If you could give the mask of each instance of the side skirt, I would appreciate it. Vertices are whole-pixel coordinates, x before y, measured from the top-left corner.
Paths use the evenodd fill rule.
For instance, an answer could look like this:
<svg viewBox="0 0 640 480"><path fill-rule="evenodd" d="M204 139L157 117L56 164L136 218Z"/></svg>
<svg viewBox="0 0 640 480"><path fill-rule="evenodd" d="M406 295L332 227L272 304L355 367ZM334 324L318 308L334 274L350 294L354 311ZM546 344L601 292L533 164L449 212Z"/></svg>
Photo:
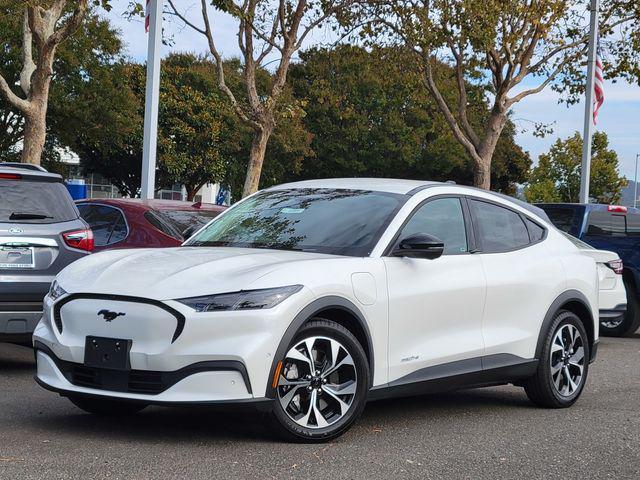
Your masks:
<svg viewBox="0 0 640 480"><path fill-rule="evenodd" d="M507 384L530 377L534 375L538 364L538 359L525 359L509 354L497 354L424 368L387 384L371 388L369 395L369 401L398 397L445 392L469 388L483 387Z"/></svg>

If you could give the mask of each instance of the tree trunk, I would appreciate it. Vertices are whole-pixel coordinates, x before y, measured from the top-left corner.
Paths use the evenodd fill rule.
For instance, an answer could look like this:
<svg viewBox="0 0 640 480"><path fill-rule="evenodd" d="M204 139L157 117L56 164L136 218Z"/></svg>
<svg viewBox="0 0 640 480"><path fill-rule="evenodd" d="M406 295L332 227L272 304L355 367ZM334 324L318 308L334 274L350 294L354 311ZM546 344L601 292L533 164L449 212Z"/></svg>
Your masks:
<svg viewBox="0 0 640 480"><path fill-rule="evenodd" d="M474 163L474 186L486 190L490 190L491 186L491 155L487 158L483 158L475 162Z"/></svg>
<svg viewBox="0 0 640 480"><path fill-rule="evenodd" d="M254 132L249 159L249 163L245 182L243 190L243 198L256 192L258 189L268 141L273 131L273 127L267 126L255 131Z"/></svg>
<svg viewBox="0 0 640 480"><path fill-rule="evenodd" d="M36 165L40 165L46 138L46 102L34 105L33 111L25 116L23 147L21 158L22 162Z"/></svg>
<svg viewBox="0 0 640 480"><path fill-rule="evenodd" d="M185 185L186 193L187 191L187 196L186 200L190 202L193 202L196 195L203 185L197 185L193 186Z"/></svg>

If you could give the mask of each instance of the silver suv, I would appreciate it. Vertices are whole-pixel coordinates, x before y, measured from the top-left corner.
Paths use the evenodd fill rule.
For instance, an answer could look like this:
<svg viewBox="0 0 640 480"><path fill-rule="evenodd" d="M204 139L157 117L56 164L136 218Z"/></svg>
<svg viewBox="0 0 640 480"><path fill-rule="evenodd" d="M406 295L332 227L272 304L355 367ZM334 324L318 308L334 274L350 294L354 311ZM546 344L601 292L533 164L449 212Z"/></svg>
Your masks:
<svg viewBox="0 0 640 480"><path fill-rule="evenodd" d="M93 248L93 234L81 217L59 175L35 170L0 166L0 341L30 343L31 334L42 315L43 298L47 294L54 276L63 268L75 260L88 254Z"/></svg>

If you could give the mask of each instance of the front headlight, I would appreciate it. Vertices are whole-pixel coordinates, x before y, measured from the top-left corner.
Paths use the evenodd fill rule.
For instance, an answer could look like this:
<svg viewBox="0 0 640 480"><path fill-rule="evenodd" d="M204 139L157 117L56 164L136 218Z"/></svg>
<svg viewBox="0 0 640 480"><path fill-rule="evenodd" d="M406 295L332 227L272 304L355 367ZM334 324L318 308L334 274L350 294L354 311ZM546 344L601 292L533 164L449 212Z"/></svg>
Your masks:
<svg viewBox="0 0 640 480"><path fill-rule="evenodd" d="M54 280L51 285L50 288L49 292L49 296L51 300L55 300L61 297L62 296L67 294L67 292L58 284L57 280Z"/></svg>
<svg viewBox="0 0 640 480"><path fill-rule="evenodd" d="M197 297L178 299L177 301L192 308L198 312L267 309L274 307L302 289L302 284L282 287L255 290L251 290Z"/></svg>

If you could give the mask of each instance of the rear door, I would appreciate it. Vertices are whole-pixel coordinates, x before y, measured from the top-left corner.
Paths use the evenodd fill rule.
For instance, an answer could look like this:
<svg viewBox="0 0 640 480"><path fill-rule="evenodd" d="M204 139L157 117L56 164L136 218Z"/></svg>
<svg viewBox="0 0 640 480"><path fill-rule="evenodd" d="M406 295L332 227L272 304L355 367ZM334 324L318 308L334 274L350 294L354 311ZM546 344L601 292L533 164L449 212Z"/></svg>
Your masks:
<svg viewBox="0 0 640 480"><path fill-rule="evenodd" d="M74 260L87 253L66 246L61 233L87 228L81 220L68 192L59 177L34 174L12 174L0 173L0 302L15 304L24 302L41 303L54 276L63 268ZM18 305L14 308L23 308Z"/></svg>
<svg viewBox="0 0 640 480"><path fill-rule="evenodd" d="M557 292L565 282L565 275L560 261L549 254L543 241L547 233L543 227L519 212L505 205L483 199L470 197L468 200L478 242L477 258L481 259L487 283L487 291L483 319L483 336L486 348L485 368L517 363L524 359L530 359L534 357L538 334L543 319Z"/></svg>

